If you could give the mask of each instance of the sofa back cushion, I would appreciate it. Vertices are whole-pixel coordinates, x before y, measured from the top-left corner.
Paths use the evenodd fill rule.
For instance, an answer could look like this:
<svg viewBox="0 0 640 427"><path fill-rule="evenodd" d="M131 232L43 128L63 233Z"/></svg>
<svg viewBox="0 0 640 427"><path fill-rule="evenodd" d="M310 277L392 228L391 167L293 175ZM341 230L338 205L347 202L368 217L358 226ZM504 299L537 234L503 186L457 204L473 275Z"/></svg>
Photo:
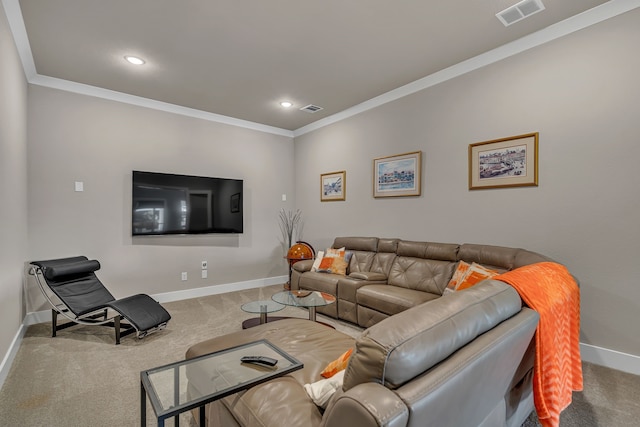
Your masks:
<svg viewBox="0 0 640 427"><path fill-rule="evenodd" d="M357 251L361 251L376 252L378 245L378 237L335 237L332 247L336 249L344 247L346 250Z"/></svg>
<svg viewBox="0 0 640 427"><path fill-rule="evenodd" d="M514 268L518 268L523 266L541 262L555 262L554 260L538 253L522 249L519 249L516 254L514 262Z"/></svg>
<svg viewBox="0 0 640 427"><path fill-rule="evenodd" d="M396 251L399 243L399 239L383 238L378 240L378 251L375 255L369 269L369 271L382 274L386 277L388 277L392 264L396 256Z"/></svg>
<svg viewBox="0 0 640 427"><path fill-rule="evenodd" d="M407 241L399 241L396 252L397 256L394 260L388 274L388 284L405 288L437 294L442 294L455 269L459 245L455 244Z"/></svg>
<svg viewBox="0 0 640 427"><path fill-rule="evenodd" d="M371 270L372 263L376 254L375 252L361 251L354 251L348 250L352 255L350 261L348 269L348 273L359 272L366 272Z"/></svg>
<svg viewBox="0 0 640 427"><path fill-rule="evenodd" d="M402 256L411 257L454 262L458 260L457 256L459 248L459 244L408 241L399 241L398 243L396 252L398 256Z"/></svg>
<svg viewBox="0 0 640 427"><path fill-rule="evenodd" d="M497 246L476 244L462 244L457 255L458 260L462 260L468 263L475 262L489 268L500 271L512 270L516 268L535 263L542 262L553 261L552 259L543 255L523 249Z"/></svg>
<svg viewBox="0 0 640 427"><path fill-rule="evenodd" d="M434 260L417 258L402 256L397 256L394 261L389 272L387 281L389 285L440 295L444 292L449 280L452 276L456 266L456 262Z"/></svg>
<svg viewBox="0 0 640 427"><path fill-rule="evenodd" d="M356 341L355 348L345 373L343 389L346 391L361 383L374 382L382 384L391 389L395 389L434 366L477 337L520 311L522 306L520 297L512 287L500 281L487 280L469 289L450 294L422 304L390 317L368 328Z"/></svg>
<svg viewBox="0 0 640 427"><path fill-rule="evenodd" d="M458 253L458 259L470 263L475 262L488 268L500 271L510 270L514 268L516 256L518 249L514 248L476 244L462 244Z"/></svg>

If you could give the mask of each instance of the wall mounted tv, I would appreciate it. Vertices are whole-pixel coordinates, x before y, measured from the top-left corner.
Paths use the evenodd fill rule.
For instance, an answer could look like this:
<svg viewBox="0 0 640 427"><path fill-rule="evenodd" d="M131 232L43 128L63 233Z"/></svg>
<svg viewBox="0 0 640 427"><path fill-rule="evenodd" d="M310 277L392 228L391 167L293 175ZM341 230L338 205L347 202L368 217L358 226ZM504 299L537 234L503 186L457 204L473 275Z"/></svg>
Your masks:
<svg viewBox="0 0 640 427"><path fill-rule="evenodd" d="M132 236L221 233L243 233L243 180L183 175L138 171L133 171L132 186Z"/></svg>

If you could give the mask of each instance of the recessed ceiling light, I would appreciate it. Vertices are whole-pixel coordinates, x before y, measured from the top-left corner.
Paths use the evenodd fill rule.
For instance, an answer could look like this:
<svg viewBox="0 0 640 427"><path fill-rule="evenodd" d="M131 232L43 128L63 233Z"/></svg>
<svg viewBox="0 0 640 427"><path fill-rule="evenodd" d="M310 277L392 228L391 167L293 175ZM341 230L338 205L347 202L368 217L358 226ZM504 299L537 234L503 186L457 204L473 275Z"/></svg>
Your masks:
<svg viewBox="0 0 640 427"><path fill-rule="evenodd" d="M142 65L146 62L144 60L138 57L132 56L125 56L124 58L130 63L136 65Z"/></svg>
<svg viewBox="0 0 640 427"><path fill-rule="evenodd" d="M288 108L292 106L293 104L291 102L287 101L283 101L279 103L281 104L280 105L285 108Z"/></svg>

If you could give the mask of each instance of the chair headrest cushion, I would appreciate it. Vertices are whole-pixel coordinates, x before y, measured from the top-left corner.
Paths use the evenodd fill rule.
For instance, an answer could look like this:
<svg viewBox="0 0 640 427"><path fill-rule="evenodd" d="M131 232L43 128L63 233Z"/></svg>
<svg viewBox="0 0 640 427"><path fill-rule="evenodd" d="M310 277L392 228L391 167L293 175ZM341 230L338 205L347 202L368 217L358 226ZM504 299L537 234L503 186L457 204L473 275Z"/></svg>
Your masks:
<svg viewBox="0 0 640 427"><path fill-rule="evenodd" d="M59 265L57 266L51 266L45 269L44 276L49 280L56 280L64 277L81 275L91 273L100 269L100 263L96 260L85 260L87 261L82 261Z"/></svg>

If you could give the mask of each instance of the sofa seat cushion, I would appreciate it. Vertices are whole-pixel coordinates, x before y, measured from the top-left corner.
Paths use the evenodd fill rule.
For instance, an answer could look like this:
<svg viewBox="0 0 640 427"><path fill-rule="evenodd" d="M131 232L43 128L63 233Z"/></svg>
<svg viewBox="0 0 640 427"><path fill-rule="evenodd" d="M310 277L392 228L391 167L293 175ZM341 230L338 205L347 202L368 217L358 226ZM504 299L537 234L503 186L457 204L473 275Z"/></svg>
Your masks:
<svg viewBox="0 0 640 427"><path fill-rule="evenodd" d="M304 368L283 377L278 378L226 398L222 399L222 403L242 425L254 425L280 427L286 419L286 425L314 426L319 425L322 419L322 413L305 391L303 386L323 379L320 374L329 363L354 346L354 338L322 324L303 319L291 318L265 324L201 342L190 347L185 355L187 359L260 339L266 339L299 360L304 364ZM193 369L186 372L190 387L197 387L198 378L207 377L207 373Z"/></svg>
<svg viewBox="0 0 640 427"><path fill-rule="evenodd" d="M300 288L328 293L334 296L337 296L337 284L339 279L346 277L337 274L316 272L307 272L300 277L299 284Z"/></svg>
<svg viewBox="0 0 640 427"><path fill-rule="evenodd" d="M381 277L381 280L365 280L354 278L352 275L340 278L337 284L337 296L339 300L343 300L355 303L357 302L356 295L358 289L365 286L376 284L386 284L386 277L377 273L372 273L371 276ZM358 274L357 272L352 274Z"/></svg>
<svg viewBox="0 0 640 427"><path fill-rule="evenodd" d="M356 296L357 304L370 308L388 315L393 315L401 312L427 301L435 299L440 297L440 295L430 293L391 285L368 285L358 289Z"/></svg>

